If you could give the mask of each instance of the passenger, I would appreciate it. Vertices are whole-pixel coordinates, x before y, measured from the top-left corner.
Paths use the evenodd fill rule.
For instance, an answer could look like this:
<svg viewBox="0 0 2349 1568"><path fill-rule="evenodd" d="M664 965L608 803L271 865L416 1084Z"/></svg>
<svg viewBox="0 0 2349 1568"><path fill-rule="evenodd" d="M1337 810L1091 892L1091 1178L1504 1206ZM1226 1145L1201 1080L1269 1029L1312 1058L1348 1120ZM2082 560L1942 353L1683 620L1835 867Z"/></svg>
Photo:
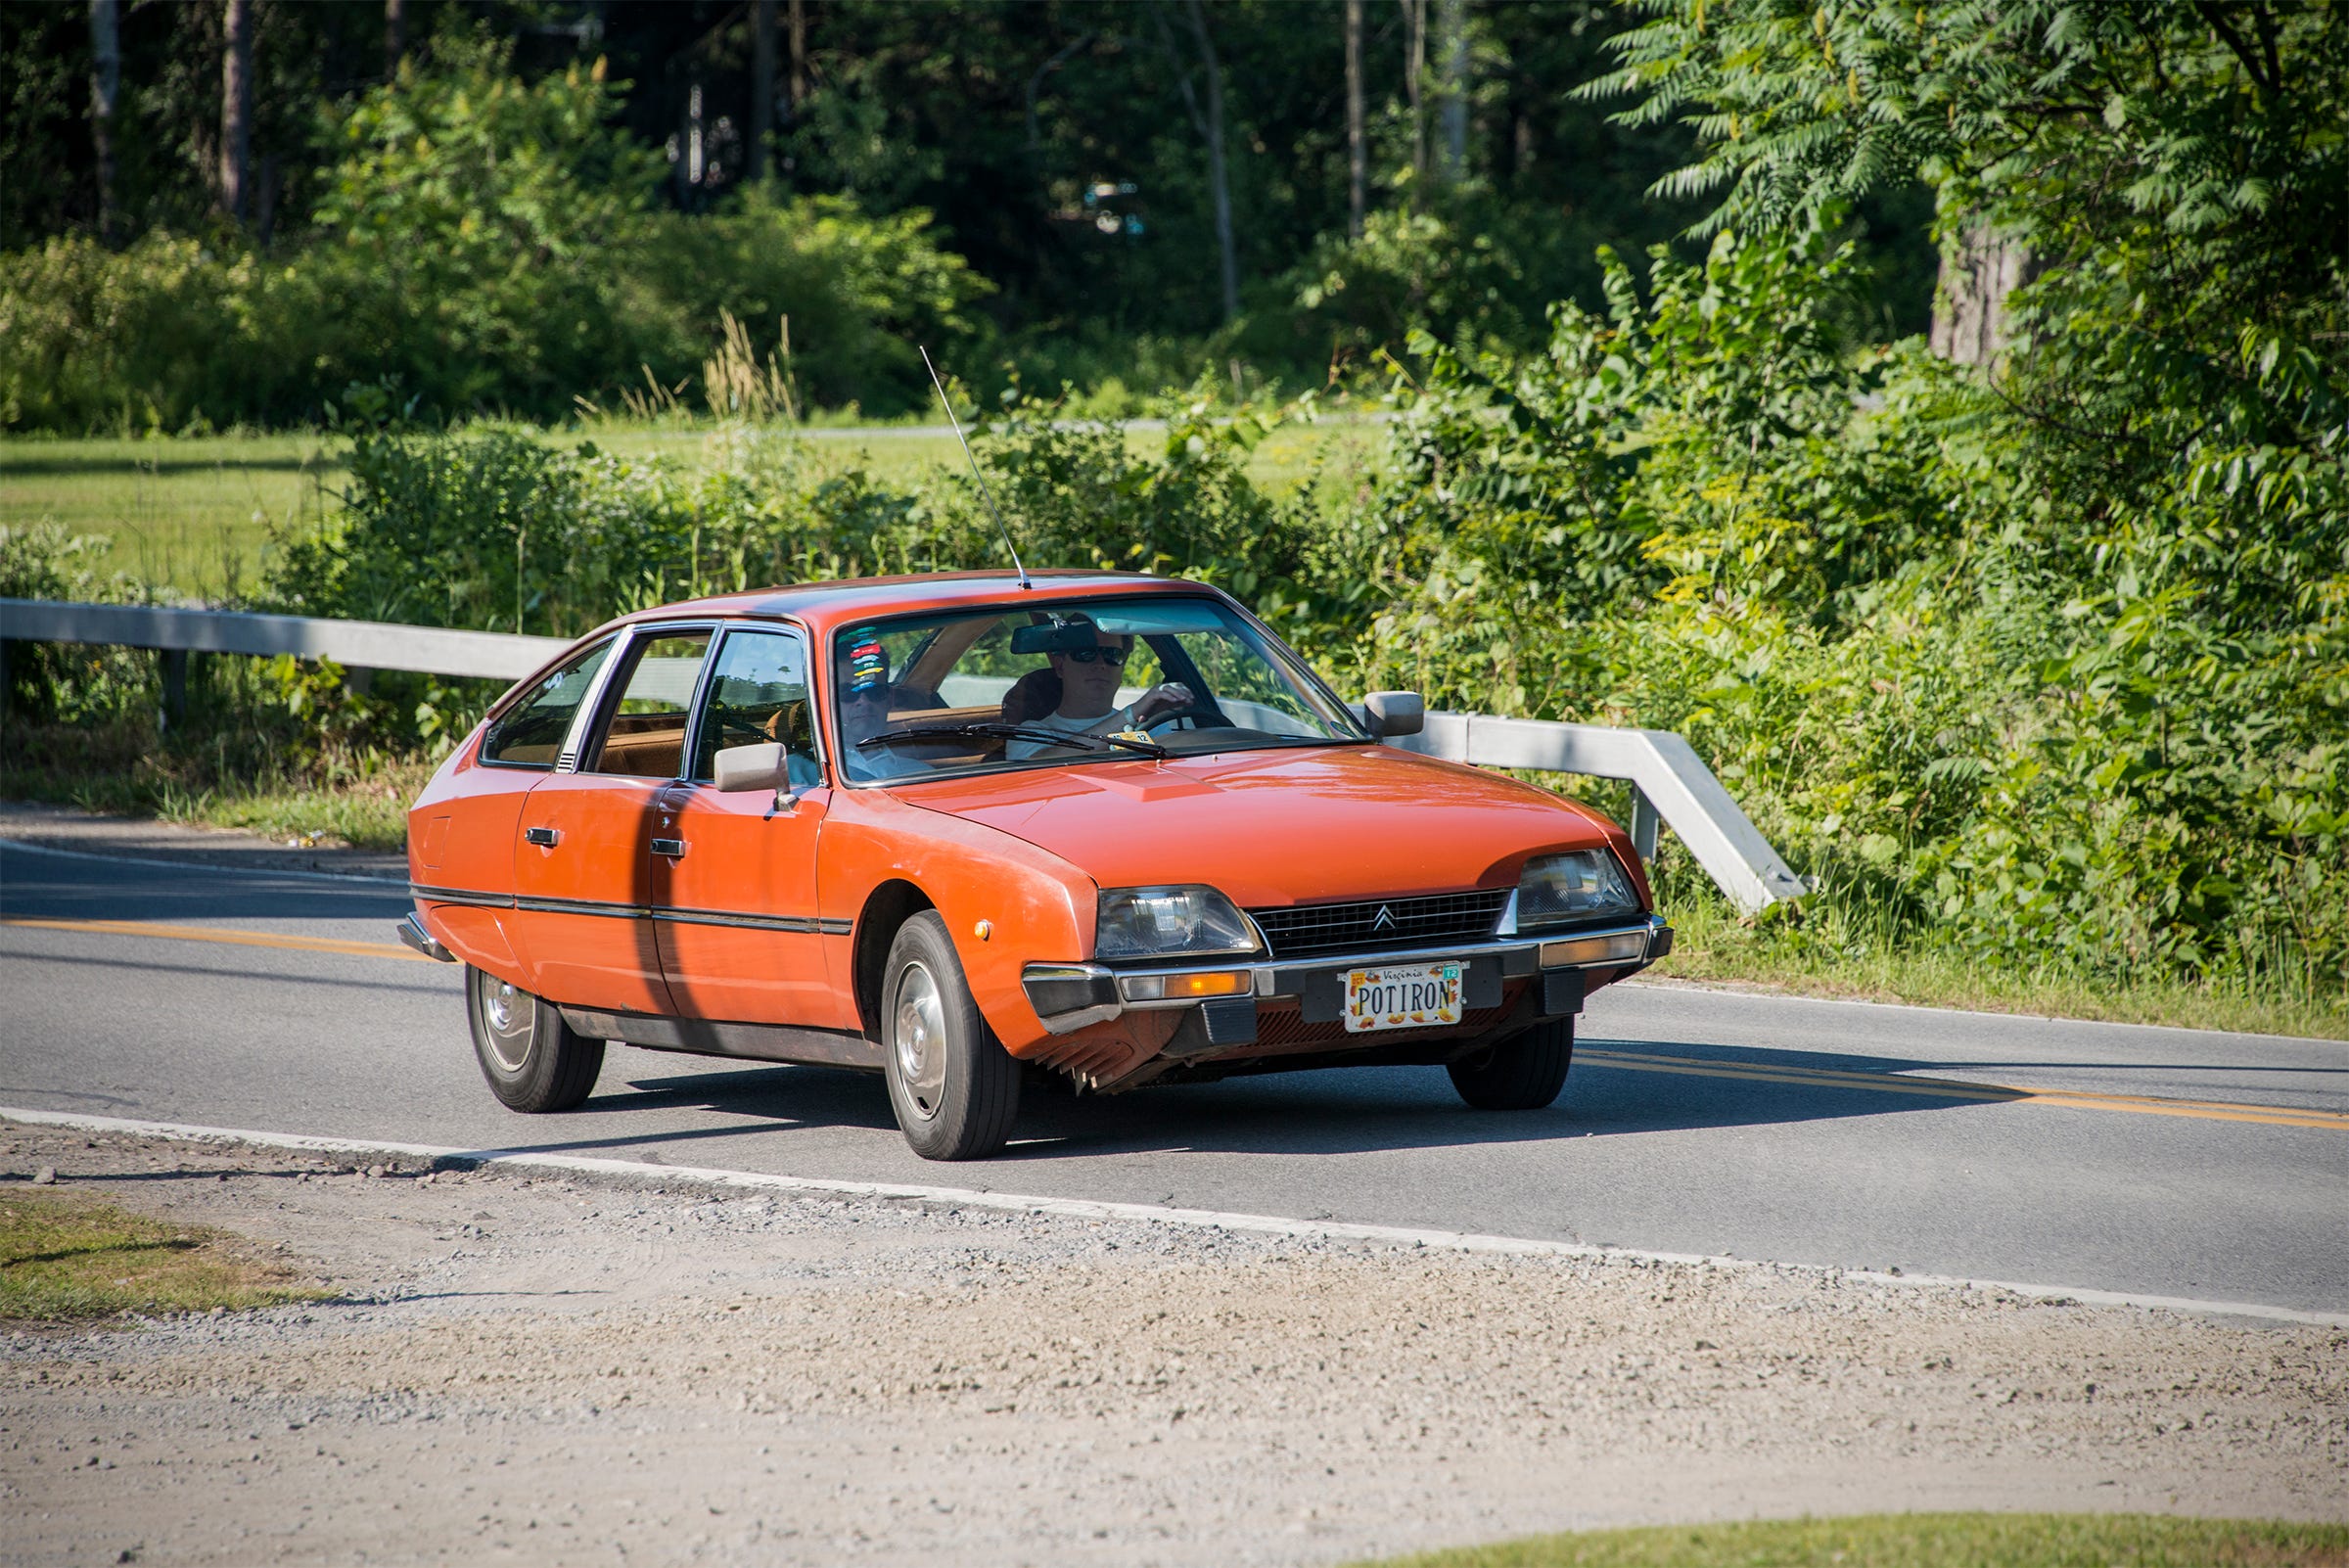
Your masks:
<svg viewBox="0 0 2349 1568"><path fill-rule="evenodd" d="M836 638L833 670L845 776L860 781L910 776L926 772L929 764L907 752L920 750L918 743L863 747L859 743L890 728L892 693L887 655L875 627L861 627Z"/></svg>
<svg viewBox="0 0 2349 1568"><path fill-rule="evenodd" d="M1132 636L1103 631L1079 617L1075 624L1092 632L1093 644L1048 654L1050 669L1059 680L1060 700L1055 712L1026 722L1025 728L1053 730L1068 734L1109 735L1125 731L1143 732L1147 723L1193 706L1197 700L1187 684L1168 681L1155 686L1130 703L1120 708L1115 702L1132 647ZM1014 738L1007 743L1004 755L1011 760L1028 760L1062 749L1042 741Z"/></svg>

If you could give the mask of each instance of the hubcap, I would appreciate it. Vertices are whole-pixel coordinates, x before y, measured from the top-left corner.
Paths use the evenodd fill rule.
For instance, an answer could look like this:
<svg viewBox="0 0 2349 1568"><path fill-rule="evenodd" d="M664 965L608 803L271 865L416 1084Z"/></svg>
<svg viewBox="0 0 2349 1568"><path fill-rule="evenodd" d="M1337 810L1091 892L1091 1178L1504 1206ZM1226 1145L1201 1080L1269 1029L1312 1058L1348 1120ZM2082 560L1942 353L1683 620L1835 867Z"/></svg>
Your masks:
<svg viewBox="0 0 2349 1568"><path fill-rule="evenodd" d="M527 1064L530 1051L534 1012L528 997L508 982L483 978L480 1007L488 1048L500 1067L509 1073L520 1073Z"/></svg>
<svg viewBox="0 0 2349 1568"><path fill-rule="evenodd" d="M936 1117L943 1103L945 1073L945 1047L942 999L937 983L926 965L914 961L901 970L893 1021L893 1043L899 1082L915 1112L925 1120Z"/></svg>

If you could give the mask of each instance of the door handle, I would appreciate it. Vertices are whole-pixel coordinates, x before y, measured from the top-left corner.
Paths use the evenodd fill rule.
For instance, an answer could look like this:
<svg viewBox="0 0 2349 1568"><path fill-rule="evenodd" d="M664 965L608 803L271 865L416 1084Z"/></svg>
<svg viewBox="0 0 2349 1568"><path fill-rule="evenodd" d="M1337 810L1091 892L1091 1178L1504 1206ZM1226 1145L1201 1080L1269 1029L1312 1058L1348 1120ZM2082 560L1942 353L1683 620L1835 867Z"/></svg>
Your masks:
<svg viewBox="0 0 2349 1568"><path fill-rule="evenodd" d="M524 836L527 842L537 846L551 848L559 842L560 836L559 831L551 827L533 826L526 829Z"/></svg>
<svg viewBox="0 0 2349 1568"><path fill-rule="evenodd" d="M684 840L675 838L655 838L650 841L653 853L670 858L680 858L685 854L687 846Z"/></svg>

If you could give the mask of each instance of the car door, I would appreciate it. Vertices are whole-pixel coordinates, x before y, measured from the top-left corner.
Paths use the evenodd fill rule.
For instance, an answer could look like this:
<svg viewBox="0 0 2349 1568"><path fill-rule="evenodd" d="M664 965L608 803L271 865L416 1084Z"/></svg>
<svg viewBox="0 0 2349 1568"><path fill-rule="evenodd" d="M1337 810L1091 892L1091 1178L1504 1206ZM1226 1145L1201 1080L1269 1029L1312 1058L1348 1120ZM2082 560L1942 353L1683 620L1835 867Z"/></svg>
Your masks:
<svg viewBox="0 0 2349 1568"><path fill-rule="evenodd" d="M568 744L591 708L591 695L619 638L608 637L571 655L485 726L477 749L434 780L410 816L411 885L433 935L470 963L521 981L513 943L512 882L523 812L530 791L556 770Z"/></svg>
<svg viewBox="0 0 2349 1568"><path fill-rule="evenodd" d="M532 788L523 809L515 872L517 945L532 991L557 1002L613 1012L667 1015L672 1011L653 931L653 840L661 834L659 797L684 770L686 733L713 628L664 625L634 627L573 769L561 767Z"/></svg>
<svg viewBox="0 0 2349 1568"><path fill-rule="evenodd" d="M836 1021L816 912L816 843L831 801L815 756L806 637L795 627L770 624L728 626L701 689L691 768L660 793L652 869L654 930L672 1004L679 1016L721 1021L827 1027ZM720 793L711 781L718 750L771 741L786 745L792 789Z"/></svg>

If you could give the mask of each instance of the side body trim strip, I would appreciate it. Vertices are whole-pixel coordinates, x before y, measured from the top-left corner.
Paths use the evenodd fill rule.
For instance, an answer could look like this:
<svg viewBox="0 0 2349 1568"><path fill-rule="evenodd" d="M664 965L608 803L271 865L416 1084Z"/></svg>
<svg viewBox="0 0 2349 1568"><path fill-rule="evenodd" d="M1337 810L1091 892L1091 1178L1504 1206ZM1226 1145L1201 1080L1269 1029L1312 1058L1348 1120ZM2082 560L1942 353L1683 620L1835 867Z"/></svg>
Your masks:
<svg viewBox="0 0 2349 1568"><path fill-rule="evenodd" d="M513 907L515 902L513 896L488 893L484 891L435 886L410 882L409 889L411 896L419 901L504 908Z"/></svg>
<svg viewBox="0 0 2349 1568"><path fill-rule="evenodd" d="M883 1061L880 1043L859 1035L790 1027L601 1012L566 1006L560 1009L569 1026L591 1038L616 1039L648 1048L766 1061L881 1070Z"/></svg>
<svg viewBox="0 0 2349 1568"><path fill-rule="evenodd" d="M647 918L678 923L770 930L791 934L849 935L853 931L852 919L806 916L774 916L723 910L704 910L589 900L505 895L411 882L409 892L419 901L618 918Z"/></svg>

